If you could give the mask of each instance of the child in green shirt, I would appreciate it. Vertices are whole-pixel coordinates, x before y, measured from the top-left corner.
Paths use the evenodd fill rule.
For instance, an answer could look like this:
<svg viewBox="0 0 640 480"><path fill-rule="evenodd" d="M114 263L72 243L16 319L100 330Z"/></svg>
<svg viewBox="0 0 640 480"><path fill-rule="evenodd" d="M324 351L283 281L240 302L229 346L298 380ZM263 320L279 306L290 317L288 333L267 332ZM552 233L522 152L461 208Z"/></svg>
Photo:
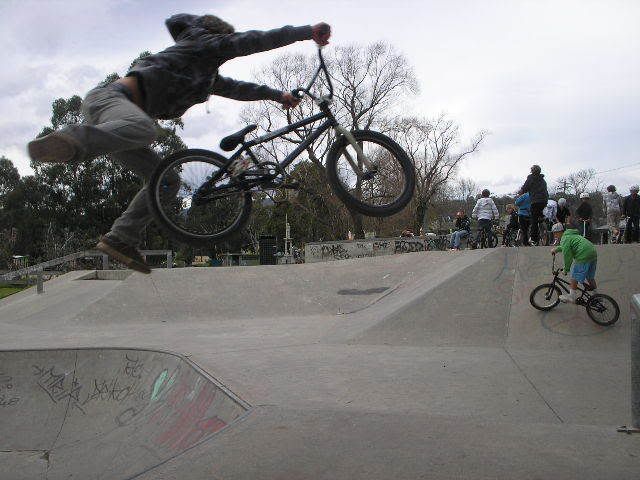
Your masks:
<svg viewBox="0 0 640 480"><path fill-rule="evenodd" d="M567 274L571 270L571 275L570 286L568 295L560 295L559 299L566 303L575 303L577 296L577 284L582 283L587 290L595 290L597 285L595 279L597 260L597 253L593 244L588 240L582 236L576 228L567 228L564 232L560 231L558 232L554 231L554 236L560 239L559 245L551 250L552 256L558 252L562 252L564 257L564 273ZM569 219L568 225L572 226Z"/></svg>

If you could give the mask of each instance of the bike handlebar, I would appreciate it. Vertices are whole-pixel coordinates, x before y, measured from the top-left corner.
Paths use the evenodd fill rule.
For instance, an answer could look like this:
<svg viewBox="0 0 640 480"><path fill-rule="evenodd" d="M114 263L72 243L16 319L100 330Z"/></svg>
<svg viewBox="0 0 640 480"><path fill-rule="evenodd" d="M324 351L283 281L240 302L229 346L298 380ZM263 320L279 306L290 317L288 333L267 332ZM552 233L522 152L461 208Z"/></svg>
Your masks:
<svg viewBox="0 0 640 480"><path fill-rule="evenodd" d="M315 83L321 72L323 72L327 81L329 92L328 98L331 99L333 98L333 87L329 73L322 54L322 47L318 47L319 64L318 68L313 76L311 80L306 88L297 88L291 91L292 95L299 99L303 98L304 94L306 94L316 101L319 98L312 94L310 90L314 83Z"/></svg>

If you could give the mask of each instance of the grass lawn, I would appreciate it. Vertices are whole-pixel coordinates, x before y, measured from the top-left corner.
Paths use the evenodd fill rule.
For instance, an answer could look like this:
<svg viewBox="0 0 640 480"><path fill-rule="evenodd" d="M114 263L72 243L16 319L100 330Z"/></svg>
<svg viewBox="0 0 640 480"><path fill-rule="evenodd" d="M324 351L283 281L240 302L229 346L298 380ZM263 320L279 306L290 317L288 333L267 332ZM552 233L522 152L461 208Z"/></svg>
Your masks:
<svg viewBox="0 0 640 480"><path fill-rule="evenodd" d="M1 299L10 295L18 292L24 289L24 287L3 286L0 286L0 299Z"/></svg>

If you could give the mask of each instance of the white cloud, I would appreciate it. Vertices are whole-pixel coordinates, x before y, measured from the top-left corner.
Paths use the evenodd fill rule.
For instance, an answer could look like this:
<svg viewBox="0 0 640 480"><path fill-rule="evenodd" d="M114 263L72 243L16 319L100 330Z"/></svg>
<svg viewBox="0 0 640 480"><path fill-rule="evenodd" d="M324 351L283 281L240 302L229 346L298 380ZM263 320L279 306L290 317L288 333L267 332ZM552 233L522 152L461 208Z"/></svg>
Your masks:
<svg viewBox="0 0 640 480"><path fill-rule="evenodd" d="M391 4L385 1L350 2L336 0L307 2L302 9L297 1L242 0L219 2L196 0L174 1L78 0L6 0L0 4L0 26L6 46L0 81L0 106L5 120L0 129L0 153L13 159L22 173L29 171L23 145L48 122L52 99L84 93L111 71L124 72L133 58L143 50L159 51L171 42L163 20L178 10L196 13L214 13L230 21L238 30L271 28L285 24L308 24L323 20L332 24L335 44L374 42L384 38L408 56L421 83L422 93L409 104L418 113L432 117L444 110L464 127L463 141L482 128L491 131L480 153L465 163L462 173L498 192L512 191L534 163L541 164L550 179L584 167L605 170L639 161L636 146L640 121L640 94L638 90L640 38L640 3L632 0L599 2L587 0L539 1L402 1ZM237 117L242 104L216 99L210 104L214 113L206 116L203 106L195 106L185 117L184 139L192 147L215 148L221 137L242 126ZM243 79L278 53L270 52L236 59L223 66L223 74ZM640 182L640 170L631 168L602 174L603 182ZM310 42L287 47L287 51L314 52Z"/></svg>

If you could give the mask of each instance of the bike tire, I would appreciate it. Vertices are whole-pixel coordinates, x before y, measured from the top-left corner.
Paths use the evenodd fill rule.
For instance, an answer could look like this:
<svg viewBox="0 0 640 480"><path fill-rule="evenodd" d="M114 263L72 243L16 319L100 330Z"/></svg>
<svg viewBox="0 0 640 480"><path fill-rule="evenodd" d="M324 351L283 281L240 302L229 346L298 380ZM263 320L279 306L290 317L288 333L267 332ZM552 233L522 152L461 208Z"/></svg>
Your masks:
<svg viewBox="0 0 640 480"><path fill-rule="evenodd" d="M560 302L559 296L560 296L562 292L558 286L552 283L544 284L538 286L533 289L530 295L530 304L535 308L542 311L548 311L556 307ZM543 292L547 289L547 292L543 294L542 298L547 300L548 304L543 304L539 302L537 295L539 292ZM551 301L552 297L555 300Z"/></svg>
<svg viewBox="0 0 640 480"><path fill-rule="evenodd" d="M587 312L592 321L601 326L610 326L614 324L618 321L620 313L620 309L616 301L611 297L605 294L598 293L591 296L586 306ZM614 316L608 320L601 320L598 316L602 311L603 308L606 311L612 310Z"/></svg>
<svg viewBox="0 0 640 480"><path fill-rule="evenodd" d="M348 145L348 141L345 136L340 136L332 145L327 156L327 175L329 183L337 197L350 209L367 216L376 217L383 217L390 216L400 211L411 201L415 187L415 172L413 164L403 149L392 139L381 133L367 130L355 130L351 132L357 142L371 142L391 153L401 166L404 180L401 193L395 200L388 204L382 205L374 205L367 203L356 197L344 186L339 177L338 164L342 152Z"/></svg>
<svg viewBox="0 0 640 480"><path fill-rule="evenodd" d="M201 149L186 149L172 153L160 162L150 177L147 196L149 208L159 227L170 237L176 241L198 247L209 246L229 239L239 232L249 219L252 208L252 197L250 191L239 192L238 195L242 203L237 216L229 226L220 231L207 234L199 234L188 231L176 223L165 211L161 196L164 175L172 168L176 167L190 158L195 158L199 162L212 165L219 169L227 163L228 159L218 153Z"/></svg>
<svg viewBox="0 0 640 480"><path fill-rule="evenodd" d="M495 232L491 232L488 239L488 246L491 248L496 248L498 244L498 237L496 233Z"/></svg>

